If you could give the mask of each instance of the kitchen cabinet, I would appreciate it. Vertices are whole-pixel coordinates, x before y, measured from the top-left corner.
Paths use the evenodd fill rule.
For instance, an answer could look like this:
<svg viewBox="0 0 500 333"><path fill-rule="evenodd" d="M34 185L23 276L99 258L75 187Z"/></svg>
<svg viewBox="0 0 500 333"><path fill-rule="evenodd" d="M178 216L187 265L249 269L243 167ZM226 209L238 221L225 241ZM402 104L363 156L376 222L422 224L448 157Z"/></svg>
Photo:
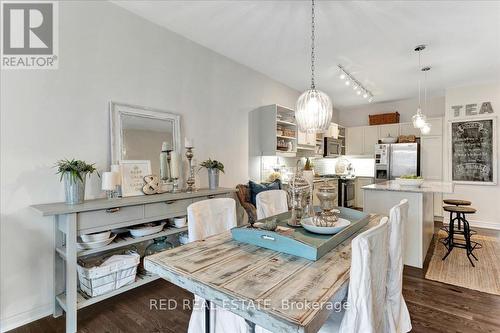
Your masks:
<svg viewBox="0 0 500 333"><path fill-rule="evenodd" d="M423 137L426 136L442 136L443 134L443 123L442 118L430 118L426 120L428 121L428 122L431 126L431 130L429 134L425 135L419 135Z"/></svg>
<svg viewBox="0 0 500 333"><path fill-rule="evenodd" d="M335 123L331 123L328 130L326 134L326 136L331 137L335 139L338 139L339 137L339 128L338 124Z"/></svg>
<svg viewBox="0 0 500 333"><path fill-rule="evenodd" d="M346 129L346 155L362 155L364 148L364 127L351 127Z"/></svg>
<svg viewBox="0 0 500 333"><path fill-rule="evenodd" d="M299 130L297 134L297 144L300 145L315 146L316 144L316 133L311 133L303 132Z"/></svg>
<svg viewBox="0 0 500 333"><path fill-rule="evenodd" d="M374 155L374 152L375 144L377 144L379 137L379 126L367 126L363 128L363 150L362 154L365 155Z"/></svg>
<svg viewBox="0 0 500 333"><path fill-rule="evenodd" d="M421 172L423 177L427 180L442 180L443 154L443 140L442 136L422 136L421 139Z"/></svg>
<svg viewBox="0 0 500 333"><path fill-rule="evenodd" d="M400 135L400 125L399 123L397 124L393 124L381 125L377 126L378 128L378 139L381 139L389 136L396 138Z"/></svg>
<svg viewBox="0 0 500 333"><path fill-rule="evenodd" d="M413 123L401 123L400 126L400 135L404 135L406 136L413 135L417 137L419 137L421 136L420 129L415 128L413 125Z"/></svg>
<svg viewBox="0 0 500 333"><path fill-rule="evenodd" d="M374 178L370 177L357 177L355 181L355 206L358 208L363 208L364 202L364 192L363 187L374 183Z"/></svg>

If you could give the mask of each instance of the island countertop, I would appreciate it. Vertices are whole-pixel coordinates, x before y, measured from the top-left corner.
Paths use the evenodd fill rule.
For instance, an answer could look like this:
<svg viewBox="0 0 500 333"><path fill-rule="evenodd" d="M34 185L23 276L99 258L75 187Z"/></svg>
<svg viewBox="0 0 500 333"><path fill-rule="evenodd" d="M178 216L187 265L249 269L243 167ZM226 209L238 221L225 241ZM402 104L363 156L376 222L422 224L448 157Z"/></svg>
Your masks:
<svg viewBox="0 0 500 333"><path fill-rule="evenodd" d="M373 184L362 187L364 190L387 191L409 192L420 193L453 193L454 189L454 185L450 182L432 181L424 181L421 187L403 186L399 185L396 181L392 180L384 182Z"/></svg>

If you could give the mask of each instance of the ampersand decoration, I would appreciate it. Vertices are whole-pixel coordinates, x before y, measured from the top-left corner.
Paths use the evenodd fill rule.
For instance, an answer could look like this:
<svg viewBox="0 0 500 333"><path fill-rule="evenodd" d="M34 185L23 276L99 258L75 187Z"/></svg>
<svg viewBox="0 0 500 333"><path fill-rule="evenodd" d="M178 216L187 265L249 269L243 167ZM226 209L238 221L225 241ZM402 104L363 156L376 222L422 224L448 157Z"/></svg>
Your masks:
<svg viewBox="0 0 500 333"><path fill-rule="evenodd" d="M160 188L159 181L159 177L155 175L148 175L144 177L144 181L147 183L143 186L143 192L147 195L155 194L159 192Z"/></svg>

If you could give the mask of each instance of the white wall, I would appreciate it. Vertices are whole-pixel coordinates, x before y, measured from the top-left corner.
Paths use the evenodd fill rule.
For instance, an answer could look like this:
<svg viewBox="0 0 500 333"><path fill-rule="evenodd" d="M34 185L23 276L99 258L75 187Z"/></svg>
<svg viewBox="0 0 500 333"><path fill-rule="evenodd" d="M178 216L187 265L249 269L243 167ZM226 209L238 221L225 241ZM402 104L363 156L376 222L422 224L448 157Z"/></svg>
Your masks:
<svg viewBox="0 0 500 333"><path fill-rule="evenodd" d="M398 111L400 114L400 122L410 122L412 117L416 112L418 105L418 99L406 99L397 101L381 103L371 103L360 106L344 108L339 109L338 121L340 125L347 127L362 126L369 125L369 114L378 114ZM429 117L440 117L444 116L445 106L445 100L444 96L429 98L427 108L423 108L423 113Z"/></svg>
<svg viewBox="0 0 500 333"><path fill-rule="evenodd" d="M451 174L449 168L449 151L450 147L449 142L449 121L452 119L460 119L451 116L451 106L458 105L463 105L473 103L491 102L497 121L497 161L500 156L500 126L498 122L500 114L500 84L481 85L452 88L446 90L446 108L444 146L443 173L445 180L451 181ZM463 199L472 201L472 206L477 209L477 213L468 217L472 224L480 227L495 228L500 229L500 182L496 185L491 186L481 185L456 185L455 190L453 195L447 195L444 197L451 198ZM500 163L497 163L497 176L500 176Z"/></svg>
<svg viewBox="0 0 500 333"><path fill-rule="evenodd" d="M29 205L63 200L63 189L52 167L57 159L73 157L96 163L100 169L108 168L110 163L109 126L107 103L111 100L152 107L181 114L182 134L194 138L196 144L195 155L198 161L211 157L223 161L227 172L221 176L221 186L232 187L247 180L248 169L247 134L249 111L260 106L275 103L293 107L300 93L269 78L160 27L144 20L111 3L94 1L85 3L72 1L60 3L60 61L58 70L2 71L1 76L1 269L0 282L1 329L5 330L50 313L52 300L53 235L52 218L40 218L29 209ZM87 198L101 196L98 179L94 177L88 184ZM205 183L206 173L202 173L199 178Z"/></svg>

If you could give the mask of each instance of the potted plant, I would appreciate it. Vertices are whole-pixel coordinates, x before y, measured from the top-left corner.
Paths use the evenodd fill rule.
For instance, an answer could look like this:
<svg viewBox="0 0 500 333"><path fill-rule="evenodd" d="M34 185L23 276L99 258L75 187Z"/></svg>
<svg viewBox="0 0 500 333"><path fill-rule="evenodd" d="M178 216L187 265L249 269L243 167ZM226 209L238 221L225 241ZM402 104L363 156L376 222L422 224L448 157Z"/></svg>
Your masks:
<svg viewBox="0 0 500 333"><path fill-rule="evenodd" d="M64 159L66 160L60 160L55 164L58 169L57 174L60 174L60 181L64 180L66 204L80 204L84 202L85 187L85 183L87 175L90 175L95 172L99 175L94 166L96 164L88 164L84 161L72 159L72 160Z"/></svg>
<svg viewBox="0 0 500 333"><path fill-rule="evenodd" d="M209 188L210 190L216 189L219 185L219 171L224 173L224 165L220 162L216 160L213 160L209 158L208 160L204 161L200 164L200 169L202 168L206 168L208 172Z"/></svg>

